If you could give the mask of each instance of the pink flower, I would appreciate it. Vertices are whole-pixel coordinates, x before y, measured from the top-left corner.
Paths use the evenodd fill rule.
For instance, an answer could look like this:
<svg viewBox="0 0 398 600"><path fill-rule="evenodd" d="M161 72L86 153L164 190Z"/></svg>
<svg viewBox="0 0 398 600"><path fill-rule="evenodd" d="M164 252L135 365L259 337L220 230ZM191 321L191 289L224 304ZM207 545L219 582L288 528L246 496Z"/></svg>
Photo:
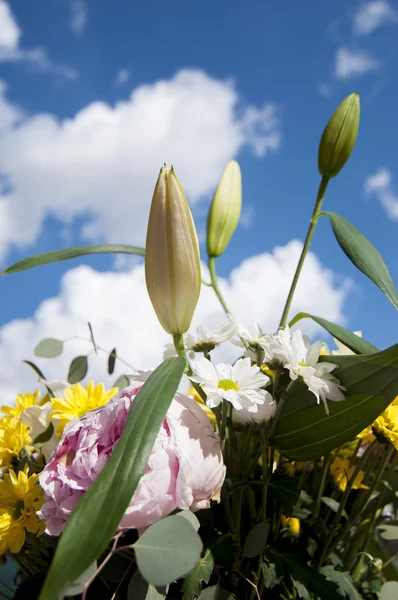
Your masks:
<svg viewBox="0 0 398 600"><path fill-rule="evenodd" d="M191 398L178 393L173 400L160 429L145 472L119 525L119 529L145 528L177 509L190 509L195 511L209 506L210 500L218 497L225 475L220 443L206 414ZM123 431L131 404L140 388L130 387L124 389L104 406L88 413L79 419L73 419L66 427L55 453L40 475L40 483L45 492L45 499L39 514L47 523L46 532L52 535L59 535L76 504L101 471Z"/></svg>

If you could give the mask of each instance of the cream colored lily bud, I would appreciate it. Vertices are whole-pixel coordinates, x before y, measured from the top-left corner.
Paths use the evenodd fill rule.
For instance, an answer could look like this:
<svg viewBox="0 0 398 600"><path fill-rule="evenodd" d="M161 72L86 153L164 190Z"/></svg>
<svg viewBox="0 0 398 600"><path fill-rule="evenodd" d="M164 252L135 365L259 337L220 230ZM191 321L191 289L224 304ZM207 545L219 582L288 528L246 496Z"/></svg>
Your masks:
<svg viewBox="0 0 398 600"><path fill-rule="evenodd" d="M332 178L336 176L344 166L350 156L356 142L358 132L360 117L360 102L358 93L355 92L344 99L335 112L329 121L322 135L319 147L318 160L318 166L320 174L327 177Z"/></svg>
<svg viewBox="0 0 398 600"><path fill-rule="evenodd" d="M230 161L226 167L223 173L212 201L207 220L207 249L209 257L218 257L224 252L234 233L239 221L242 203L242 190L241 173L239 165L236 161Z"/></svg>
<svg viewBox="0 0 398 600"><path fill-rule="evenodd" d="M197 235L191 212L183 190L172 168L163 167L160 172L154 191L148 224L145 254L145 271L147 290L158 318L163 328L170 334L182 334L188 330L199 298L201 283L200 255Z"/></svg>

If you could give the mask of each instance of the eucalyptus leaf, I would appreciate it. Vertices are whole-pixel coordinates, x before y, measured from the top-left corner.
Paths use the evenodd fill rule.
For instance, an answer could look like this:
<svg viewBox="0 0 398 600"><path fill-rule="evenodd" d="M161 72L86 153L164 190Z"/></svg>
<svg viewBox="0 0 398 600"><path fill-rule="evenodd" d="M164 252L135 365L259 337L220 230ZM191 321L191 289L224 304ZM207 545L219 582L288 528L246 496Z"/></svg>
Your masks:
<svg viewBox="0 0 398 600"><path fill-rule="evenodd" d="M159 592L153 585L149 584L144 580L138 570L130 581L128 586L127 595L127 600L160 600L166 597Z"/></svg>
<svg viewBox="0 0 398 600"><path fill-rule="evenodd" d="M391 581L384 583L379 593L379 600L397 600L398 596L398 582L396 581Z"/></svg>
<svg viewBox="0 0 398 600"><path fill-rule="evenodd" d="M332 212L325 212L329 217L336 239L341 248L354 265L380 288L396 309L398 309L398 293L386 264L377 250L373 245L357 228L344 218Z"/></svg>
<svg viewBox="0 0 398 600"><path fill-rule="evenodd" d="M88 566L105 550L121 519L135 491L147 463L162 422L180 383L187 362L181 357L167 359L152 373L137 395L130 409L124 430L112 453L101 472L74 509L59 540L56 552L40 595L39 600L53 600L65 586L73 583ZM191 526L179 517L178 521L184 525L196 536Z"/></svg>
<svg viewBox="0 0 398 600"><path fill-rule="evenodd" d="M197 532L200 527L200 523L198 519L195 515L191 510L186 509L181 511L176 514L176 516L186 519L192 526L196 532Z"/></svg>
<svg viewBox="0 0 398 600"><path fill-rule="evenodd" d="M39 381L42 383L46 380L44 375L37 365L36 365L32 362L28 360L23 360L22 362L26 364L32 368L36 373L39 377ZM50 398L55 396L54 395L51 389L44 383L45 386L50 397Z"/></svg>
<svg viewBox="0 0 398 600"><path fill-rule="evenodd" d="M45 358L55 358L62 354L63 350L63 341L53 338L47 338L40 341L37 345L34 350L34 354L38 357Z"/></svg>
<svg viewBox="0 0 398 600"><path fill-rule="evenodd" d="M343 356L329 356L320 358L339 365L334 374L346 388L344 401L336 402L328 401L330 413L329 417L322 405L317 405L314 395L309 392L304 383L297 384L291 399L287 402L286 407L277 423L274 441L276 448L284 455L293 460L305 461L319 458L328 454L337 447L351 440L359 433L368 426L382 413L398 394L398 344L375 354Z"/></svg>
<svg viewBox="0 0 398 600"><path fill-rule="evenodd" d="M263 522L255 525L250 531L246 539L243 551L243 557L253 558L259 555L264 550L266 543L269 531L269 524Z"/></svg>
<svg viewBox="0 0 398 600"><path fill-rule="evenodd" d="M113 374L115 368L116 356L116 348L113 348L109 355L108 360L108 373L109 375Z"/></svg>
<svg viewBox="0 0 398 600"><path fill-rule="evenodd" d="M80 595L84 590L86 582L94 576L97 570L97 563L95 560L75 581L73 584L69 585L62 590L58 600L62 600L66 597Z"/></svg>
<svg viewBox="0 0 398 600"><path fill-rule="evenodd" d="M79 356L74 358L71 363L69 368L68 379L69 384L74 384L79 382L84 379L87 374L88 370L88 361L87 356Z"/></svg>
<svg viewBox="0 0 398 600"><path fill-rule="evenodd" d="M317 323L322 326L325 330L355 353L358 354L367 354L379 351L379 349L371 343L356 335L350 331L338 325L320 317L303 312L299 312L290 322L288 326L293 327L299 320L306 318L310 318Z"/></svg>
<svg viewBox="0 0 398 600"><path fill-rule="evenodd" d="M216 585L217 586L212 586L205 588L199 596L198 600L234 600L234 596L227 591L223 589Z"/></svg>
<svg viewBox="0 0 398 600"><path fill-rule="evenodd" d="M337 513L339 509L340 505L340 503L334 499L332 498L323 496L320 500L334 512ZM343 509L342 516L347 519L348 519L348 515L346 511L344 510Z"/></svg>
<svg viewBox="0 0 398 600"><path fill-rule="evenodd" d="M116 387L120 389L118 390L121 390L129 386L130 386L130 381L127 377L126 375L120 375L115 381L113 385L113 387Z"/></svg>
<svg viewBox="0 0 398 600"><path fill-rule="evenodd" d="M135 552L138 568L144 579L155 586L166 585L177 579L182 577L195 567L200 557L202 547L202 543L191 522L186 519L174 515L161 520L149 527L133 546Z"/></svg>
<svg viewBox="0 0 398 600"><path fill-rule="evenodd" d="M145 249L138 247L122 244L97 244L93 245L76 246L71 248L53 251L45 253L30 256L15 263L3 271L1 275L11 274L47 264L53 263L93 254L129 254L145 256Z"/></svg>
<svg viewBox="0 0 398 600"><path fill-rule="evenodd" d="M376 528L380 530L380 535L383 539L388 540L398 540L398 526L396 525L390 525L384 524L386 525L382 525Z"/></svg>
<svg viewBox="0 0 398 600"><path fill-rule="evenodd" d="M52 422L51 421L45 431L38 435L32 442L32 444L35 448L40 449L46 442L50 440L54 432L54 426Z"/></svg>

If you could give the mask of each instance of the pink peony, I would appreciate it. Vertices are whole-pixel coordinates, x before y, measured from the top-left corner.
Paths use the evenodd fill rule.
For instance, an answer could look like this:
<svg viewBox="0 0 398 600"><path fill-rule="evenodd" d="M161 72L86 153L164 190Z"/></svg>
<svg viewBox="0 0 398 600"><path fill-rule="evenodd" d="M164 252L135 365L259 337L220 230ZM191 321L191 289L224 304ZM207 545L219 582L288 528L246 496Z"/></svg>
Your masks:
<svg viewBox="0 0 398 600"><path fill-rule="evenodd" d="M145 472L119 525L119 529L145 528L177 509L190 509L194 511L209 506L210 499L216 499L224 481L225 473L219 438L215 433L206 414L191 398L178 393L173 400L160 429ZM45 492L45 499L39 514L47 523L46 532L52 535L59 535L76 504L101 471L123 431L131 404L140 387L130 387L124 389L104 406L70 422L65 429L55 453L40 475L40 483Z"/></svg>

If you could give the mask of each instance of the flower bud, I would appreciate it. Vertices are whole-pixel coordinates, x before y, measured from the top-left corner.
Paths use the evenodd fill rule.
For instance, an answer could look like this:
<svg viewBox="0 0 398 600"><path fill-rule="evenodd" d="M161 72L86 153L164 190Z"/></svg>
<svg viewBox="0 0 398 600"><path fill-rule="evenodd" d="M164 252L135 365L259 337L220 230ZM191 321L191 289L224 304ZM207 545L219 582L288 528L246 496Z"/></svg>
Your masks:
<svg viewBox="0 0 398 600"><path fill-rule="evenodd" d="M170 334L181 334L186 332L190 325L200 293L201 277L199 246L195 227L189 206L182 188L172 168L163 167L160 172L154 191L148 224L145 254L145 271L147 290L158 318L163 328Z"/></svg>
<svg viewBox="0 0 398 600"><path fill-rule="evenodd" d="M239 165L236 161L230 161L224 170L212 201L207 220L207 252L210 257L218 257L224 252L238 224L241 212L242 198L242 192L241 173Z"/></svg>
<svg viewBox="0 0 398 600"><path fill-rule="evenodd" d="M318 167L321 175L330 178L335 177L344 166L350 156L355 144L358 132L360 116L360 102L358 93L355 92L344 99L332 116L323 132L319 146L318 157Z"/></svg>

